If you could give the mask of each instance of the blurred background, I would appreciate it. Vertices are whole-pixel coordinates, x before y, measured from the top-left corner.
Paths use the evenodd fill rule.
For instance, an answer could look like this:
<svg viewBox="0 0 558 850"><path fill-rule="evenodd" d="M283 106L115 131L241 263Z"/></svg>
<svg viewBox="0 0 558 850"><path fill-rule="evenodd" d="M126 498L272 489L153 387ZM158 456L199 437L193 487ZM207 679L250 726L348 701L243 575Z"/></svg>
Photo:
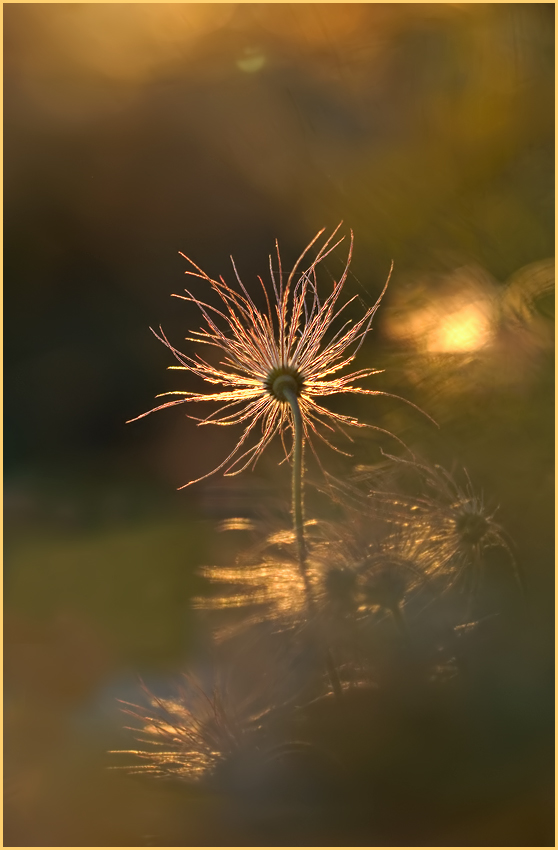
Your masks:
<svg viewBox="0 0 558 850"><path fill-rule="evenodd" d="M554 541L554 330L554 4L5 4L4 5L5 508L6 846L228 845L223 807L212 798L107 770L115 761L107 750L132 746L116 698L139 700L138 674L156 688L197 657L200 639L187 604L200 587L195 568L224 555L213 533L215 520L248 513L255 495L289 483L273 452L231 484L216 478L176 493L176 488L219 464L239 435L197 428L179 406L126 426L125 422L150 408L158 391L191 387L183 373L165 373L171 355L148 331L160 323L177 348L200 321L190 305L168 297L186 285L183 251L210 274L231 280L230 253L248 287L264 273L276 237L286 268L321 227L355 231L355 253L346 292L371 305L382 290L393 259L394 275L357 364L387 370L368 384L414 401L441 425L438 430L414 410L387 398L332 400L332 407L389 429L429 461L465 468L511 535L529 586L532 618L508 664L496 714L522 741L507 751L515 782L487 805L486 795L442 828L425 826L425 844L552 845L552 681ZM397 445L377 435L354 444L355 463L373 463ZM324 284L340 273L344 258L342 245L323 265ZM275 844L273 834L243 834L241 843ZM345 832L322 844L351 844ZM379 843L370 824L363 843Z"/></svg>

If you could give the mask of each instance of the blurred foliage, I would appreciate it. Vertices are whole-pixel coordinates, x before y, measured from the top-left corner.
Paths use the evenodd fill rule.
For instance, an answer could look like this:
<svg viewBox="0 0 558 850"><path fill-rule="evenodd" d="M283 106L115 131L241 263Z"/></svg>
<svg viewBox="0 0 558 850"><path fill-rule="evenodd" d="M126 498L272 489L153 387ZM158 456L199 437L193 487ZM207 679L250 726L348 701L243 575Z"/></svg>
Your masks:
<svg viewBox="0 0 558 850"><path fill-rule="evenodd" d="M164 660L171 654L180 659L186 637L188 600L196 581L193 572L202 557L204 527L184 520L171 522L151 522L145 526L131 525L118 527L91 534L37 535L18 545L8 563L14 577L9 586L10 608L38 619L50 619L60 611L72 611L74 615L102 624L102 631L116 651L118 660L134 664Z"/></svg>
<svg viewBox="0 0 558 850"><path fill-rule="evenodd" d="M198 318L168 295L183 287L181 249L212 275L229 275L231 252L247 286L264 270L276 236L287 266L319 228L343 222L356 233L351 290L370 305L381 291L393 258L396 268L358 364L386 369L373 386L409 398L439 421L440 431L392 399L339 401L336 408L386 427L434 462L464 464L515 539L517 555L530 579L538 628L525 651L538 682L524 691L543 700L551 663L553 577L554 11L553 4L69 4L7 4L4 8L5 196L6 578L7 718L10 741L6 842L17 844L78 844L222 843L224 831L238 827L238 813L203 799L105 774L107 742L121 724L114 702L127 671L168 671L196 651L196 633L187 602L197 591L196 567L226 557L225 544L209 530L205 519L239 515L254 492L208 486L176 494L173 489L217 464L234 437L197 428L176 410L126 426L125 421L150 408L154 394L177 386L163 373L170 360L147 329L160 323L177 346ZM545 843L546 785L529 796L523 792L425 833L430 844ZM384 440L357 438L355 462L375 463ZM265 461L259 474L266 488L274 475L288 491L287 472ZM242 839L269 844L266 824ZM79 712L106 718L96 735ZM330 257L325 275L339 273L341 258ZM112 710L98 708L110 691ZM371 826L357 827L367 844Z"/></svg>

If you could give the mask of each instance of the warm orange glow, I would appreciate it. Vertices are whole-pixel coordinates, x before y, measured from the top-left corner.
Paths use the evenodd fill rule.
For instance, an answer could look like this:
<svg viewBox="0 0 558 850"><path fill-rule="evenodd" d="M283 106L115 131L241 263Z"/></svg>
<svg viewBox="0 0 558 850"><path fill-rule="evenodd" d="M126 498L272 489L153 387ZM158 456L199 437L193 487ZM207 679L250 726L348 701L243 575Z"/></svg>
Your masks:
<svg viewBox="0 0 558 850"><path fill-rule="evenodd" d="M421 350L434 353L469 352L480 350L494 341L495 331L495 314L499 294L491 280L480 276L480 270L461 268L442 281L413 281L412 287L402 288L399 292L398 302L393 306L387 325L389 335Z"/></svg>
<svg viewBox="0 0 558 850"><path fill-rule="evenodd" d="M491 339L491 323L486 306L481 303L472 303L444 316L437 328L433 328L426 336L426 347L429 352L468 352L480 349L489 343Z"/></svg>
<svg viewBox="0 0 558 850"><path fill-rule="evenodd" d="M235 4L90 4L49 4L41 18L43 33L56 49L46 56L38 49L31 52L31 62L49 62L62 69L69 59L79 68L111 79L139 81L149 78L170 64L182 62L191 49L201 38L227 24L234 14Z"/></svg>
<svg viewBox="0 0 558 850"><path fill-rule="evenodd" d="M271 3L255 5L254 14L261 25L269 31L294 43L302 44L306 50L310 46L330 47L351 36L362 26L368 13L365 5L353 4L329 4L325 9L319 4L291 4L287 6Z"/></svg>

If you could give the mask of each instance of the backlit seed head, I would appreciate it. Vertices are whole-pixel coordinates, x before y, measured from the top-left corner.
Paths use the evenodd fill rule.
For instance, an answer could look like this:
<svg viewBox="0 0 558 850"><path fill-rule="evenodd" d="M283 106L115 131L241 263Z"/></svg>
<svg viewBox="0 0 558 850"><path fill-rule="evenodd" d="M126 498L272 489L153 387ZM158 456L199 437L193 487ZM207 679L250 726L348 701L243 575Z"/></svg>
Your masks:
<svg viewBox="0 0 558 850"><path fill-rule="evenodd" d="M465 486L458 484L451 474L439 465L435 466L386 455L391 462L391 482L389 467L381 471L388 483L387 488L379 475L381 488L376 489L373 470L361 469L359 477L367 486L363 493L356 488L335 486L341 497L366 506L368 511L384 517L398 532L402 538L407 538L412 557L428 577L440 579L450 587L467 574L475 573L489 549L500 548L506 552L518 582L523 590L523 583L506 533L486 508L482 494L476 493L465 470ZM420 485L420 494L409 496L400 490L401 472L414 472Z"/></svg>
<svg viewBox="0 0 558 850"><path fill-rule="evenodd" d="M255 298L242 281L232 261L237 286L229 286L223 278L213 279L187 257L194 270L186 273L202 280L221 304L216 306L188 290L178 297L197 306L204 320L199 331L191 331L186 340L197 345L207 345L221 352L222 358L215 366L197 352L194 357L175 349L162 330L154 335L172 352L179 365L170 367L192 373L210 385L205 391L173 390L160 395L173 397L135 419L177 404L216 403L217 409L203 417L189 416L201 425L241 426L243 430L230 454L213 470L185 485L193 484L220 470L226 475L236 475L254 464L276 436L281 438L287 457L290 453L283 436L289 431L294 435L294 414L287 396L296 395L306 444L321 465L313 439L317 439L343 454L329 439L336 428L345 434L343 426L366 427L393 436L378 426L359 422L356 418L330 410L322 404L325 397L342 394L391 395L381 390L363 388L354 382L376 375L381 370L365 368L347 373L366 337L387 285L373 305L366 308L359 318L351 318L348 309L357 296L341 300L352 256L352 233L345 266L339 278L322 295L317 278L318 267L343 240L336 240L339 226L317 250L314 260L303 270L302 261L324 232L318 233L303 252L288 275L283 274L278 246L275 259L270 257L271 288L259 277L259 285L267 306L260 310Z"/></svg>

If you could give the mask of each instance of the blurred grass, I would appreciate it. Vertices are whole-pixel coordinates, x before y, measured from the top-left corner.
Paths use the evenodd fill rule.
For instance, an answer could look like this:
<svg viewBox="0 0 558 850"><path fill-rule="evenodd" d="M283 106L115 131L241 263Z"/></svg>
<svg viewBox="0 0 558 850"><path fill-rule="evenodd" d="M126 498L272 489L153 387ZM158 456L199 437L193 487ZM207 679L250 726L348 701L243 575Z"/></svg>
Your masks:
<svg viewBox="0 0 558 850"><path fill-rule="evenodd" d="M127 527L57 535L48 530L11 542L7 568L12 573L5 601L8 612L45 622L62 612L70 611L76 616L98 624L120 660L129 663L145 663L176 660L186 651L189 631L188 601L197 588L193 569L203 561L205 527L200 522L151 520L141 525L133 524Z"/></svg>

